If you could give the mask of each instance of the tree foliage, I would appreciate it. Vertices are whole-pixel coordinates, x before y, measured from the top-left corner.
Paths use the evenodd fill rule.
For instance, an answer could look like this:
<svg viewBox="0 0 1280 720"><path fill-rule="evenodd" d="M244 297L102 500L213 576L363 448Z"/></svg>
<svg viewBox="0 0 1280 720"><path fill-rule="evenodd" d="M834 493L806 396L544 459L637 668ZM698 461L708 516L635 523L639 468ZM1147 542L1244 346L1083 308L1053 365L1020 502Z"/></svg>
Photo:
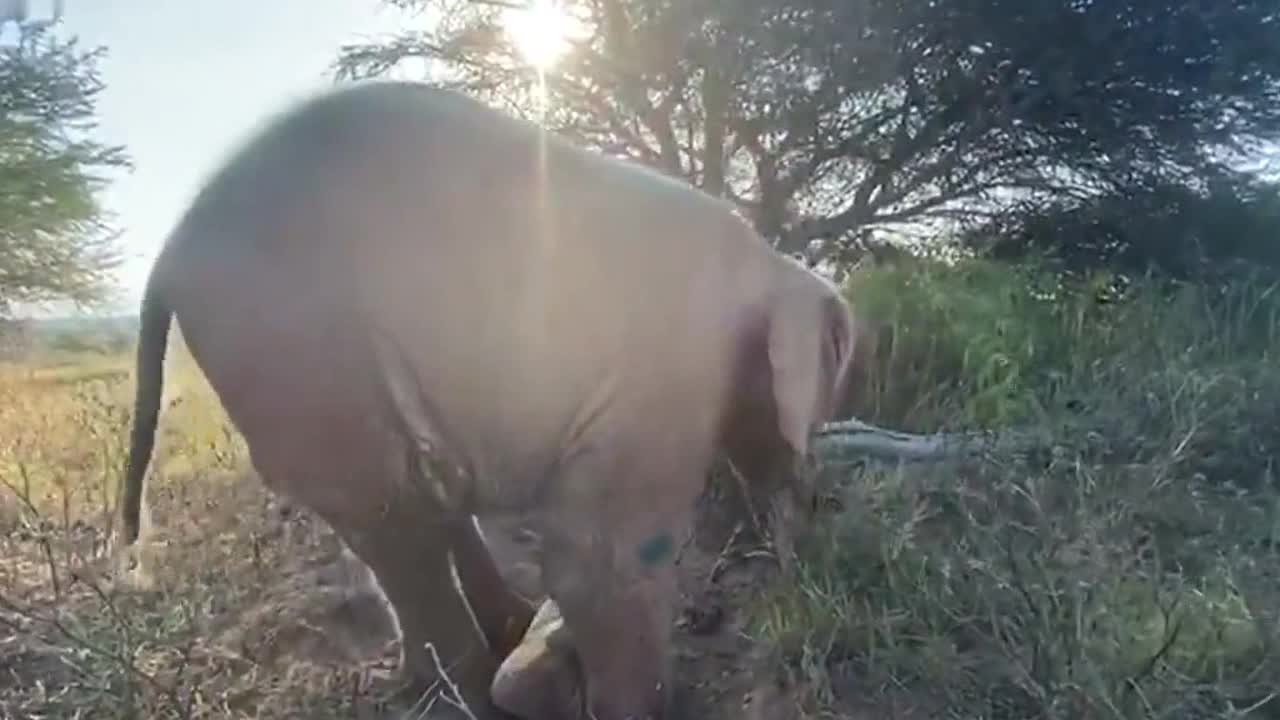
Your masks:
<svg viewBox="0 0 1280 720"><path fill-rule="evenodd" d="M96 68L103 49L82 50L75 40L59 41L47 27L27 26L18 45L0 48L0 315L11 309L14 304L66 298L78 303L90 303L104 298L110 286L109 272L120 262L115 235L95 194L107 180L102 171L128 164L121 148L94 141L96 99L103 87Z"/></svg>
<svg viewBox="0 0 1280 720"><path fill-rule="evenodd" d="M988 221L1036 199L1078 197L1139 185L1187 182L1247 153L1280 133L1280 11L1271 0L951 0L566 0L584 29L563 58L543 75L528 65L503 25L509 4L495 0L385 0L400 7L420 9L439 19L426 30L344 48L337 65L340 78L381 76L407 59L426 59L437 72L435 81L529 115L545 107L544 125L588 146L650 164L734 202L785 251L815 245L827 254L855 248L878 227L902 231Z"/></svg>
<svg viewBox="0 0 1280 720"><path fill-rule="evenodd" d="M1082 201L1068 198L974 228L963 235L963 242L998 260L1018 261L1033 257L1072 276L1104 268L1129 277L1150 273L1165 278L1202 283L1219 283L1237 279L1243 271L1275 275L1280 269L1280 185L1245 174L1227 174L1209 179L1198 187L1175 183L1124 188Z"/></svg>

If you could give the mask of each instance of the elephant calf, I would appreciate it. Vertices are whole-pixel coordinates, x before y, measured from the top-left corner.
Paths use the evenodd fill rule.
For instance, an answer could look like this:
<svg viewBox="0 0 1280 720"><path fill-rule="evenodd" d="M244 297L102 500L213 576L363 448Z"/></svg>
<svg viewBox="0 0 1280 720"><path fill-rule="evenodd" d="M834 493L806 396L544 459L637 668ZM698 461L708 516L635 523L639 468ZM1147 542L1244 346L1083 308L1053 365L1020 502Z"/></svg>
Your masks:
<svg viewBox="0 0 1280 720"><path fill-rule="evenodd" d="M843 389L854 337L850 310L833 286L773 250L723 202L650 170L581 149L461 95L410 82L367 82L328 92L277 117L211 177L174 228L151 271L142 301L135 422L125 481L124 542L135 542L142 483L155 438L167 333L176 317L191 352L246 442L262 481L322 516L371 569L393 608L403 640L402 670L424 686L436 679L430 643L478 716L499 716L488 695L494 672L533 618L532 608L504 585L471 518L504 513L542 535L541 570L584 670L588 710L599 720L663 717L669 701L668 646L676 596L674 555L715 452L724 448L761 492L781 490ZM811 488L794 482L783 496L805 507Z"/></svg>

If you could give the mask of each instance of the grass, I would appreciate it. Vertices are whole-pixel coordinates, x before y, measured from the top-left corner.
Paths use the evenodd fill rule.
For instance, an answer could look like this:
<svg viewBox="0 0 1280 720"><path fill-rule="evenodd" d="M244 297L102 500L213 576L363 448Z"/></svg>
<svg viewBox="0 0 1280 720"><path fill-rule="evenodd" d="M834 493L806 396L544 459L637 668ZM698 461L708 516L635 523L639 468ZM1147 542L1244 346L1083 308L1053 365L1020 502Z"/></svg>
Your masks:
<svg viewBox="0 0 1280 720"><path fill-rule="evenodd" d="M871 464L837 473L840 505L803 544L796 582L775 584L751 603L750 639L782 673L803 717L1018 718L1279 718L1280 492L1271 466L1280 446L1280 301L1267 283L1244 280L1225 294L1139 282L1124 298L1104 295L1105 277L1067 288L1037 273L971 262L881 269L854 277L849 290L859 310L883 325L875 357L857 380L851 404L861 419L903 429L1013 428L1036 440L1028 450L957 463L892 468ZM296 601L329 591L308 579L337 552L333 539L303 516L286 521L249 470L243 447L200 376L180 352L171 364L150 503L157 545L154 595L115 590L101 575L132 394L131 359L110 353L62 354L0 369L0 602L0 717L212 718L371 717L371 669L332 650L329 626Z"/></svg>
<svg viewBox="0 0 1280 720"><path fill-rule="evenodd" d="M104 572L132 390L129 358L93 355L78 363L34 364L0 369L0 478L6 486L0 502L0 668L0 718L218 718L353 718L354 689L368 683L368 669L339 663L273 662L275 644L300 642L310 619L289 605L299 590L280 580L304 576L309 565L332 557L338 549L320 528L302 532L281 520L271 497L247 469L244 447L191 362L180 359L167 384L167 406L155 455L158 471L149 492L149 507L156 520L155 593L136 593L114 588Z"/></svg>
<svg viewBox="0 0 1280 720"><path fill-rule="evenodd" d="M1280 664L1274 650L1280 637L1280 491L1271 467L1280 445L1280 373L1275 366L1280 308L1270 285L1246 280L1219 297L1193 288L1140 285L1129 296L1100 303L1091 291L1037 300L1026 288L1049 286L1047 279L975 264L878 272L853 282L854 301L888 324L890 341L861 381L862 418L924 430L964 427L1013 427L1038 439L1030 451L970 462L911 469L868 467L842 478L843 510L822 526L801 552L800 580L775 590L757 609L753 635L781 659L805 694L802 705L813 716L857 716L859 706L895 707L906 717L1005 718L1137 718L1280 717Z"/></svg>

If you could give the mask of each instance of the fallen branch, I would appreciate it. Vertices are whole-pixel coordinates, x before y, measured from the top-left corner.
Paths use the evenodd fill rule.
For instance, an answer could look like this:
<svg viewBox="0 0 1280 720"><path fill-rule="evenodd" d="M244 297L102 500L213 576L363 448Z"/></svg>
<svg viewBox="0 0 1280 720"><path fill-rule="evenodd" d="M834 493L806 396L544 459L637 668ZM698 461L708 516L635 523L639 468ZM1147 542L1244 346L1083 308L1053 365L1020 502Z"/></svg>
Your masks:
<svg viewBox="0 0 1280 720"><path fill-rule="evenodd" d="M942 433L923 435L895 431L877 427L855 419L828 422L816 434L815 453L825 461L830 462L867 457L887 461L908 462L933 462L979 456L997 449L1016 449L1025 445L1028 439L1018 434L997 434L989 432L955 433Z"/></svg>

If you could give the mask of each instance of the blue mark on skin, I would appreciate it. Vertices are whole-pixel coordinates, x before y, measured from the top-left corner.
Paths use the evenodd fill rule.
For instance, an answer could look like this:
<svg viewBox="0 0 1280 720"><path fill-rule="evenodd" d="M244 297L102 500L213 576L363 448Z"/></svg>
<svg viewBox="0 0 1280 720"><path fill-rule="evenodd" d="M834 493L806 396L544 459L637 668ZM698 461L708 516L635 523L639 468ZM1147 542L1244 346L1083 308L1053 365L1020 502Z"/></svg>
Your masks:
<svg viewBox="0 0 1280 720"><path fill-rule="evenodd" d="M642 543L637 549L637 553L641 562L647 566L655 566L671 558L674 553L675 542L670 532L664 530Z"/></svg>

